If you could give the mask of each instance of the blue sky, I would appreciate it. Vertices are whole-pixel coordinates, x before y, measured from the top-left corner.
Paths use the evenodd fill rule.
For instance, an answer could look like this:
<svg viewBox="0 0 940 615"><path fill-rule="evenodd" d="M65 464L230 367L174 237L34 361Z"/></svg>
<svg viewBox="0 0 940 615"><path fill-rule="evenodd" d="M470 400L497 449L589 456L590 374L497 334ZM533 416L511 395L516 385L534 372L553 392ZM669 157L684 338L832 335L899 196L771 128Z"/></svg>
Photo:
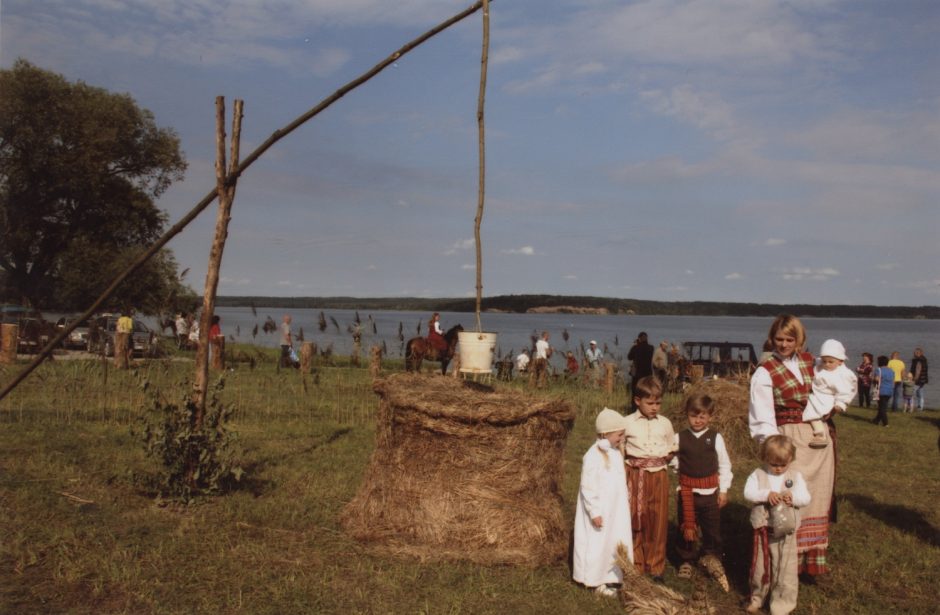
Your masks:
<svg viewBox="0 0 940 615"><path fill-rule="evenodd" d="M551 293L671 300L936 305L940 294L940 4L929 0L735 0L626 2L622 0L505 0L492 2L487 122L487 187L483 231L484 294ZM231 295L471 296L474 292L473 220L477 198L476 100L480 66L481 18L479 13L429 41L275 146L239 182L218 292ZM214 185L214 96L245 100L242 154L403 44L471 3L467 0L234 0L5 0L0 8L0 64L8 68L18 56L70 78L131 95L164 126L177 130L190 166L186 178L158 201L175 222ZM170 244L193 287L201 292L215 217L214 205Z"/></svg>

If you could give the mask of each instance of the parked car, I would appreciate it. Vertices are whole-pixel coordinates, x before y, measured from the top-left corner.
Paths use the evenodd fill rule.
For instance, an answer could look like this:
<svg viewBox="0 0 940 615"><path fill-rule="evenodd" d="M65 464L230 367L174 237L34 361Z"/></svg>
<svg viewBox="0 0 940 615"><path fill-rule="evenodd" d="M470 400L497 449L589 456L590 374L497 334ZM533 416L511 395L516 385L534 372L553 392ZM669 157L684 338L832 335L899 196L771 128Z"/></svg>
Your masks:
<svg viewBox="0 0 940 615"><path fill-rule="evenodd" d="M46 346L55 333L52 323L36 317L26 317L19 320L19 327L17 348L17 352L23 354L33 354L37 353Z"/></svg>
<svg viewBox="0 0 940 615"><path fill-rule="evenodd" d="M78 349L83 350L87 348L90 329L90 322L87 320L80 323L62 342L63 346L68 349ZM59 331L72 324L77 319L74 317L60 317L56 323L56 327Z"/></svg>
<svg viewBox="0 0 940 615"><path fill-rule="evenodd" d="M114 355L116 328L119 315L109 314L93 318L90 324L87 346L89 352L110 356ZM135 319L133 323L132 342L132 352L134 356L150 356L155 348L155 335L146 325Z"/></svg>
<svg viewBox="0 0 940 615"><path fill-rule="evenodd" d="M24 306L4 305L0 307L0 321L4 324L18 324L17 352L21 354L34 354L40 351L49 341L55 333L53 325L41 318L38 312Z"/></svg>

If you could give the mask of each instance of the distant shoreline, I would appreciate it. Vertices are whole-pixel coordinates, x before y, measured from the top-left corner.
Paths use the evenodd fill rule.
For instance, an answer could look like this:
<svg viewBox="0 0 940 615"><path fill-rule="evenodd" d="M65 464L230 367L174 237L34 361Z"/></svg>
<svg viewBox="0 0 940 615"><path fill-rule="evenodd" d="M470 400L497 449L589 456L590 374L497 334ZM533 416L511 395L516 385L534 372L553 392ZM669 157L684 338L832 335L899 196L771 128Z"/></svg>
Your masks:
<svg viewBox="0 0 940 615"><path fill-rule="evenodd" d="M482 299L482 310L488 312L513 313L566 313L628 315L659 315L771 317L784 312L806 317L912 319L940 320L940 306L815 305L807 304L776 304L721 302L669 302L585 296L543 295L500 295ZM218 296L216 305L222 307L272 307L292 309L339 309L460 312L474 312L475 300L471 298L422 298L408 297L384 298L327 297Z"/></svg>

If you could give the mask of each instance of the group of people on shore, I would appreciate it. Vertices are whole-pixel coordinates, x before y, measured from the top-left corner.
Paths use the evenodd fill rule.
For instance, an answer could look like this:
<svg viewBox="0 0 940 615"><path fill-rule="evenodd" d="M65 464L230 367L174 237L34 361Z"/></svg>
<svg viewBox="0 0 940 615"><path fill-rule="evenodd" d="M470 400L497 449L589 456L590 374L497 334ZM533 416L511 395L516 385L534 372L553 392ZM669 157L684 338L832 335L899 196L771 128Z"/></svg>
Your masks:
<svg viewBox="0 0 940 615"><path fill-rule="evenodd" d="M862 356L862 363L855 369L858 379L859 406L870 409L872 403L877 404L877 413L873 423L888 426L888 405L895 412L922 412L926 410L924 388L929 383L927 359L922 348L916 347L907 367L896 350L889 355L879 355L876 361L871 353L865 352Z"/></svg>
<svg viewBox="0 0 940 615"><path fill-rule="evenodd" d="M720 511L727 503L733 477L730 458L721 435L709 426L715 412L714 402L707 394L695 393L686 398L684 413L690 426L676 434L670 421L659 415L663 391L659 378L645 374L633 385L634 412L626 416L605 407L594 422L598 438L584 456L575 521L573 579L603 595L614 595L625 578L615 559L617 545L623 543L637 572L661 582L666 563L669 491L668 466L678 471L676 548L681 560L677 576L690 577L696 559L727 592L729 588L722 562ZM760 466L744 481L743 496L752 506L753 547L747 613L758 613L768 599L772 615L789 613L796 608L800 580L813 584L828 573L829 530L835 481L834 413L842 412L855 394L855 374L845 367L845 350L836 339L823 343L818 364L805 349L806 331L797 317L784 314L773 321L766 341L771 350L751 377L748 416L750 435L760 443Z"/></svg>

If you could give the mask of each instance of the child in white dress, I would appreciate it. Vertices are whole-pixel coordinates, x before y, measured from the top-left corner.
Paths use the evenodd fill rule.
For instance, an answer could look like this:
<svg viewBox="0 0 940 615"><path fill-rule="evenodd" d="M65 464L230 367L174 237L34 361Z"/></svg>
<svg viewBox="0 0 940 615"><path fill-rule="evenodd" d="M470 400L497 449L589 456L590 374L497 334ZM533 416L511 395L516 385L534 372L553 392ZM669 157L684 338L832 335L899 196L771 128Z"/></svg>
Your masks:
<svg viewBox="0 0 940 615"><path fill-rule="evenodd" d="M631 520L624 464L619 448L624 435L624 417L615 410L604 408L595 420L597 439L583 457L581 480L574 527L573 579L605 596L616 596L615 586L623 581L622 571L616 563L617 546L622 543L626 547L631 562L633 561Z"/></svg>
<svg viewBox="0 0 940 615"><path fill-rule="evenodd" d="M832 412L844 412L857 393L857 375L845 365L846 355L843 345L835 339L828 339L822 345L812 384L812 390L803 413L803 421L809 423L813 431L813 437L808 446L815 448L825 448L829 444L828 431L824 418Z"/></svg>

